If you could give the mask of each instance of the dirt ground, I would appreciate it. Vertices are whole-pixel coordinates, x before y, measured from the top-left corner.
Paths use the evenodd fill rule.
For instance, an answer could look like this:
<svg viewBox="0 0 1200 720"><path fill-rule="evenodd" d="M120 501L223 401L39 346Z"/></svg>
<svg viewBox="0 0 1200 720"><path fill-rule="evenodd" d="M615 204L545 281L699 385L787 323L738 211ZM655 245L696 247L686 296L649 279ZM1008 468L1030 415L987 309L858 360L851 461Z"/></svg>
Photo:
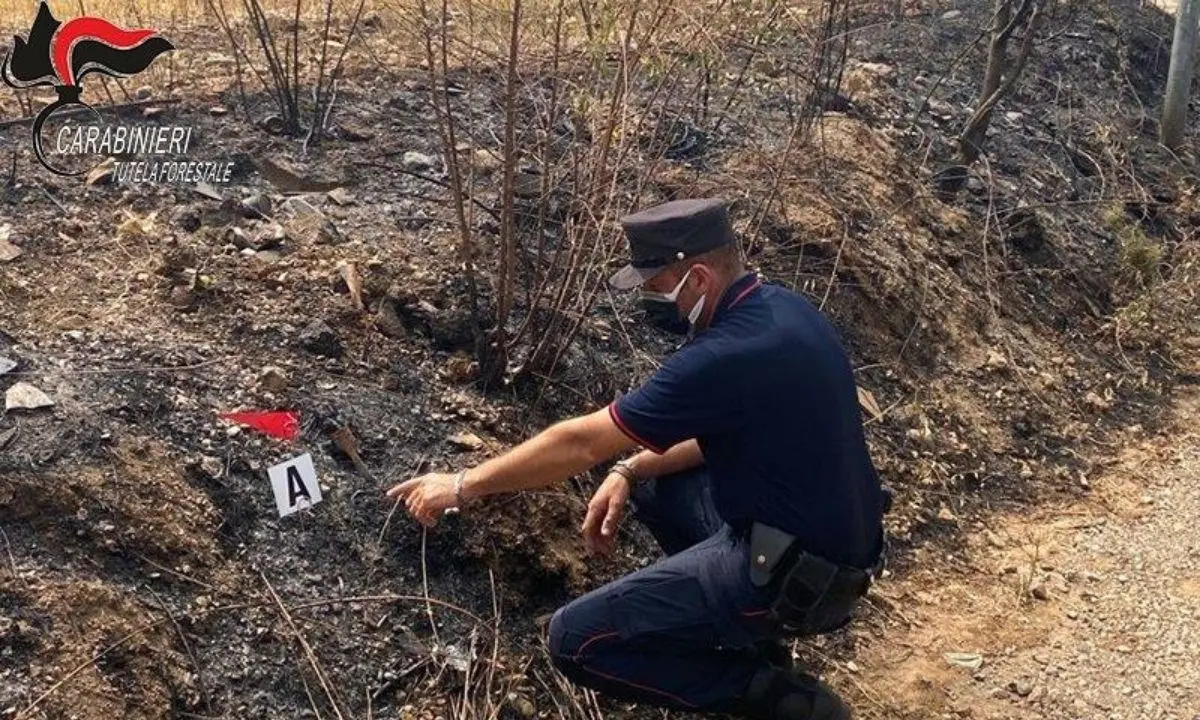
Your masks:
<svg viewBox="0 0 1200 720"><path fill-rule="evenodd" d="M73 718L648 718L662 715L570 689L547 663L538 620L572 596L656 557L646 534L626 526L615 558L586 557L577 530L595 475L546 491L499 499L426 533L380 501L386 486L423 470L461 468L517 442L551 421L603 405L645 376L669 346L627 320L627 305L601 293L554 376L488 385L478 376L453 209L428 79L394 13L379 13L350 54L332 138L310 149L263 126L271 98L253 91L244 108L220 31L202 25L170 27L183 52L144 78L152 100L167 99L156 122L196 126L202 154L236 163L235 181L213 197L189 187L94 185L37 173L25 126L2 127L0 203L0 392L30 382L55 403L0 415L0 718ZM1196 555L1196 382L1200 375L1200 205L1195 131L1176 154L1157 145L1155 122L1172 23L1150 5L1131 0L1063 3L1016 93L1000 106L986 154L956 198L937 197L929 178L952 159L953 137L969 115L982 68L986 4L928 0L865 10L849 46L842 101L827 108L802 152L785 156L796 82L811 55L804 37L764 31L761 52L740 41L678 76L705 88L703 109L680 101L662 124L709 138L693 156L672 155L628 126L629 152L614 171L620 204L722 192L739 198L736 228L753 241L747 259L764 278L802 291L837 323L855 366L873 458L899 499L888 525L895 549L889 576L852 629L796 648L852 698L863 717L1182 718L1195 715ZM468 189L484 209L470 219L488 271L496 267L497 158L505 123L495 65L458 73L454 109L468 119L457 153L488 158ZM277 518L266 471L281 459L311 452L325 499L310 512ZM217 413L248 408L298 410L301 436L285 443L220 420ZM535 137L551 90L579 86L568 66L556 86L541 63L525 77L521 124ZM522 209L554 218L549 243L561 242L573 167L541 168L560 185ZM286 192L257 159L274 158L313 178L346 178L345 193ZM567 144L585 155L597 144L581 119ZM649 100L657 87L644 79L629 90L631 107ZM363 468L332 437L349 429ZM363 283L359 304L345 277L352 264ZM3 120L21 114L10 95L0 95ZM0 26L23 34L27 20L3 17ZM522 298L514 322L539 313Z"/></svg>
<svg viewBox="0 0 1200 720"><path fill-rule="evenodd" d="M949 717L1003 719L1142 718L1192 720L1200 706L1200 641L1196 636L1200 614L1200 549L1193 531L1200 507L1200 394L1193 389L1181 400L1172 425L1156 435L1123 443L1091 482L1091 493L1082 501L1045 506L1018 514L1000 513L971 525L964 544L951 555L927 554L914 572L877 586L868 631L861 633L853 658L838 662L836 678L866 718Z"/></svg>

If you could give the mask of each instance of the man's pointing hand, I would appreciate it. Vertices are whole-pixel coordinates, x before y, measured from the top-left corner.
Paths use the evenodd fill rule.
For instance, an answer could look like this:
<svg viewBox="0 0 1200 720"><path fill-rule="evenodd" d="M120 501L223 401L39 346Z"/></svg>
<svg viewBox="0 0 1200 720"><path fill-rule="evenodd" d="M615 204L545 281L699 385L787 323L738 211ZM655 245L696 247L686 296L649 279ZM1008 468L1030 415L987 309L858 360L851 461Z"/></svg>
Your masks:
<svg viewBox="0 0 1200 720"><path fill-rule="evenodd" d="M442 473L431 473L397 484L387 491L387 496L397 501L404 501L409 514L423 525L429 527L436 525L438 519L445 510L456 506L455 475Z"/></svg>

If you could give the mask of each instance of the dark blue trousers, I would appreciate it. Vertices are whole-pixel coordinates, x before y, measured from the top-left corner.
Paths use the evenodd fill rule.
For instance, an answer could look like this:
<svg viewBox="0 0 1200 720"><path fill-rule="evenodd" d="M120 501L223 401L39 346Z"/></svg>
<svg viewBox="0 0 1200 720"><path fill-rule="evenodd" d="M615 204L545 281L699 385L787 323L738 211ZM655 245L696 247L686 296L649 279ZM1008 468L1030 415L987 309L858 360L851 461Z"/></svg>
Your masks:
<svg viewBox="0 0 1200 720"><path fill-rule="evenodd" d="M576 599L556 612L549 627L549 647L553 663L569 680L612 697L665 707L714 711L730 711L764 660L755 647L776 637L774 624L765 617L770 598L749 581L748 539L742 539L720 520L714 509L707 471L703 468L638 484L633 495L634 516L650 530L668 556L659 562L610 583Z"/></svg>

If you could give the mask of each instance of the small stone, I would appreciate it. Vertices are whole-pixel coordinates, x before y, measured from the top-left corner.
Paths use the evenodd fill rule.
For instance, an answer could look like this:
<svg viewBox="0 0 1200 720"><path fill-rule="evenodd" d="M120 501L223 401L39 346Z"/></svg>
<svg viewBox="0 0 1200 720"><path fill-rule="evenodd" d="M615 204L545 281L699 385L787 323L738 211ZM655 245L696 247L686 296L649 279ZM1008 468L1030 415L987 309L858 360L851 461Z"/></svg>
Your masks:
<svg viewBox="0 0 1200 720"><path fill-rule="evenodd" d="M521 716L525 718L530 718L534 716L535 712L535 708L532 702L526 698L515 693L509 693L507 699L511 707Z"/></svg>
<svg viewBox="0 0 1200 720"><path fill-rule="evenodd" d="M380 301L378 311L375 317L375 326L383 335L395 339L402 339L408 334L398 311L395 299L390 297L385 297Z"/></svg>
<svg viewBox="0 0 1200 720"><path fill-rule="evenodd" d="M171 213L171 224L182 229L187 232L194 232L200 228L202 224L202 220L200 212L194 206L182 205L174 208Z"/></svg>
<svg viewBox="0 0 1200 720"><path fill-rule="evenodd" d="M290 197L282 205L282 209L298 220L305 222L323 222L325 218L324 214L318 209L306 200L298 197Z"/></svg>
<svg viewBox="0 0 1200 720"><path fill-rule="evenodd" d="M320 320L314 320L301 331L299 338L302 347L315 354L331 357L341 357L343 350L341 341L333 330L324 322Z"/></svg>
<svg viewBox="0 0 1200 720"><path fill-rule="evenodd" d="M273 135L280 135L286 130L287 126L283 118L277 114L270 114L260 120L258 124L265 131Z"/></svg>
<svg viewBox="0 0 1200 720"><path fill-rule="evenodd" d="M223 106L213 106L209 108L209 113L214 117L222 117L228 114L228 109Z"/></svg>
<svg viewBox="0 0 1200 720"><path fill-rule="evenodd" d="M152 94L152 88L148 85L137 88L134 93L135 99L140 100L148 99Z"/></svg>
<svg viewBox="0 0 1200 720"><path fill-rule="evenodd" d="M144 118L151 119L160 116L165 112L164 108L155 106L147 106L141 109L141 114Z"/></svg>
<svg viewBox="0 0 1200 720"><path fill-rule="evenodd" d="M271 223L258 231L252 241L252 246L257 250L266 250L279 247L287 238L287 231L281 224L275 223Z"/></svg>
<svg viewBox="0 0 1200 720"><path fill-rule="evenodd" d="M226 231L226 242L241 250L246 250L247 247L253 250L254 245L250 238L250 235L246 234L246 230L239 228L228 228Z"/></svg>
<svg viewBox="0 0 1200 720"><path fill-rule="evenodd" d="M113 181L115 164L115 160L110 157L90 170L85 177L86 184L91 185L98 185L109 184Z"/></svg>
<svg viewBox="0 0 1200 720"><path fill-rule="evenodd" d="M255 249L251 247L245 247L240 250L240 254L245 257L253 257L258 254Z"/></svg>
<svg viewBox="0 0 1200 720"><path fill-rule="evenodd" d="M194 302L194 294L190 285L176 285L171 290L168 297L169 302L175 307L183 309L190 308Z"/></svg>
<svg viewBox="0 0 1200 720"><path fill-rule="evenodd" d="M501 160L491 151L484 149L476 149L472 155L472 164L474 169L479 175L484 176L491 174L501 167Z"/></svg>
<svg viewBox="0 0 1200 720"><path fill-rule="evenodd" d="M963 15L963 12L959 10L951 10L946 12L941 15L941 21L951 21L955 20L959 18Z"/></svg>
<svg viewBox="0 0 1200 720"><path fill-rule="evenodd" d="M279 262L281 260L281 256L279 252L274 250L264 250L262 251L258 251L255 256L257 260L265 263L272 264Z"/></svg>
<svg viewBox="0 0 1200 720"><path fill-rule="evenodd" d="M4 356L0 356L0 375L3 375L13 370L17 367L18 363L10 358Z"/></svg>
<svg viewBox="0 0 1200 720"><path fill-rule="evenodd" d="M248 219L263 219L267 218L271 215L273 208L273 204L270 197L262 193L253 193L242 200L240 206L241 214Z"/></svg>
<svg viewBox="0 0 1200 720"><path fill-rule="evenodd" d="M344 188L338 187L328 192L327 197L339 206L346 206L354 204L358 201L355 196Z"/></svg>
<svg viewBox="0 0 1200 720"><path fill-rule="evenodd" d="M209 183L202 181L193 186L193 191L202 196L211 200L219 201L223 201L224 197L218 189Z"/></svg>
<svg viewBox="0 0 1200 720"><path fill-rule="evenodd" d="M53 406L54 402L48 395L35 386L26 382L18 382L8 389L6 393L6 410L22 409L33 410Z"/></svg>
<svg viewBox="0 0 1200 720"><path fill-rule="evenodd" d="M84 338L84 333L79 330L73 330L63 333L64 337L73 341L77 342L81 342Z"/></svg>
<svg viewBox="0 0 1200 720"><path fill-rule="evenodd" d="M241 430L239 426L234 425L227 428L226 431L226 435L231 438L236 436L240 434Z"/></svg>
<svg viewBox="0 0 1200 720"><path fill-rule="evenodd" d="M374 134L358 126L342 122L338 127L340 136L347 141L356 142L368 141L374 139Z"/></svg>
<svg viewBox="0 0 1200 720"><path fill-rule="evenodd" d="M279 392L285 389L288 384L288 379L286 374L281 368L274 366L266 366L260 372L257 379L260 386L271 392Z"/></svg>
<svg viewBox="0 0 1200 720"><path fill-rule="evenodd" d="M1028 678L1022 678L1013 684L1012 689L1019 697L1027 697L1033 692L1034 684L1032 680Z"/></svg>
<svg viewBox="0 0 1200 720"><path fill-rule="evenodd" d="M23 249L5 239L0 239L0 262L9 262L17 258L23 254Z"/></svg>
<svg viewBox="0 0 1200 720"><path fill-rule="evenodd" d="M406 151L402 157L401 164L404 169L412 171L418 171L434 169L438 162L436 157L415 151Z"/></svg>
<svg viewBox="0 0 1200 720"><path fill-rule="evenodd" d="M937 514L937 519L945 521L954 521L956 518L949 508L942 506Z"/></svg>
<svg viewBox="0 0 1200 720"><path fill-rule="evenodd" d="M1041 583L1035 583L1030 586L1029 592L1032 597L1038 600L1045 601L1049 600L1049 593L1046 586Z"/></svg>
<svg viewBox="0 0 1200 720"><path fill-rule="evenodd" d="M220 478L223 473L223 466L220 459L212 456L205 456L201 458L200 466L202 471L206 473L210 478L216 479Z"/></svg>
<svg viewBox="0 0 1200 720"><path fill-rule="evenodd" d="M475 451L483 448L484 444L483 440L473 433L467 432L451 435L447 440L458 447L468 450Z"/></svg>

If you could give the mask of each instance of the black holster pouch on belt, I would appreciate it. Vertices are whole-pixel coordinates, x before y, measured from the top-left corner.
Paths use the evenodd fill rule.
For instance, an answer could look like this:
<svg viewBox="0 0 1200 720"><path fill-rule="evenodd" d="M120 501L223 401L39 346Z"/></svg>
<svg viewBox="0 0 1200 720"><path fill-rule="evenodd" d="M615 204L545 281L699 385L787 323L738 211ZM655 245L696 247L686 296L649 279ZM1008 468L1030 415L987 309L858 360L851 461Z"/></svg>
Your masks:
<svg viewBox="0 0 1200 720"><path fill-rule="evenodd" d="M857 601L865 594L883 566L885 555L882 537L879 558L873 567L865 570L837 564L796 547L793 536L761 523L753 523L750 534L751 580L758 587L768 586L775 590L775 598L770 607L771 616L785 636L800 636L826 633L838 629L849 621Z"/></svg>

